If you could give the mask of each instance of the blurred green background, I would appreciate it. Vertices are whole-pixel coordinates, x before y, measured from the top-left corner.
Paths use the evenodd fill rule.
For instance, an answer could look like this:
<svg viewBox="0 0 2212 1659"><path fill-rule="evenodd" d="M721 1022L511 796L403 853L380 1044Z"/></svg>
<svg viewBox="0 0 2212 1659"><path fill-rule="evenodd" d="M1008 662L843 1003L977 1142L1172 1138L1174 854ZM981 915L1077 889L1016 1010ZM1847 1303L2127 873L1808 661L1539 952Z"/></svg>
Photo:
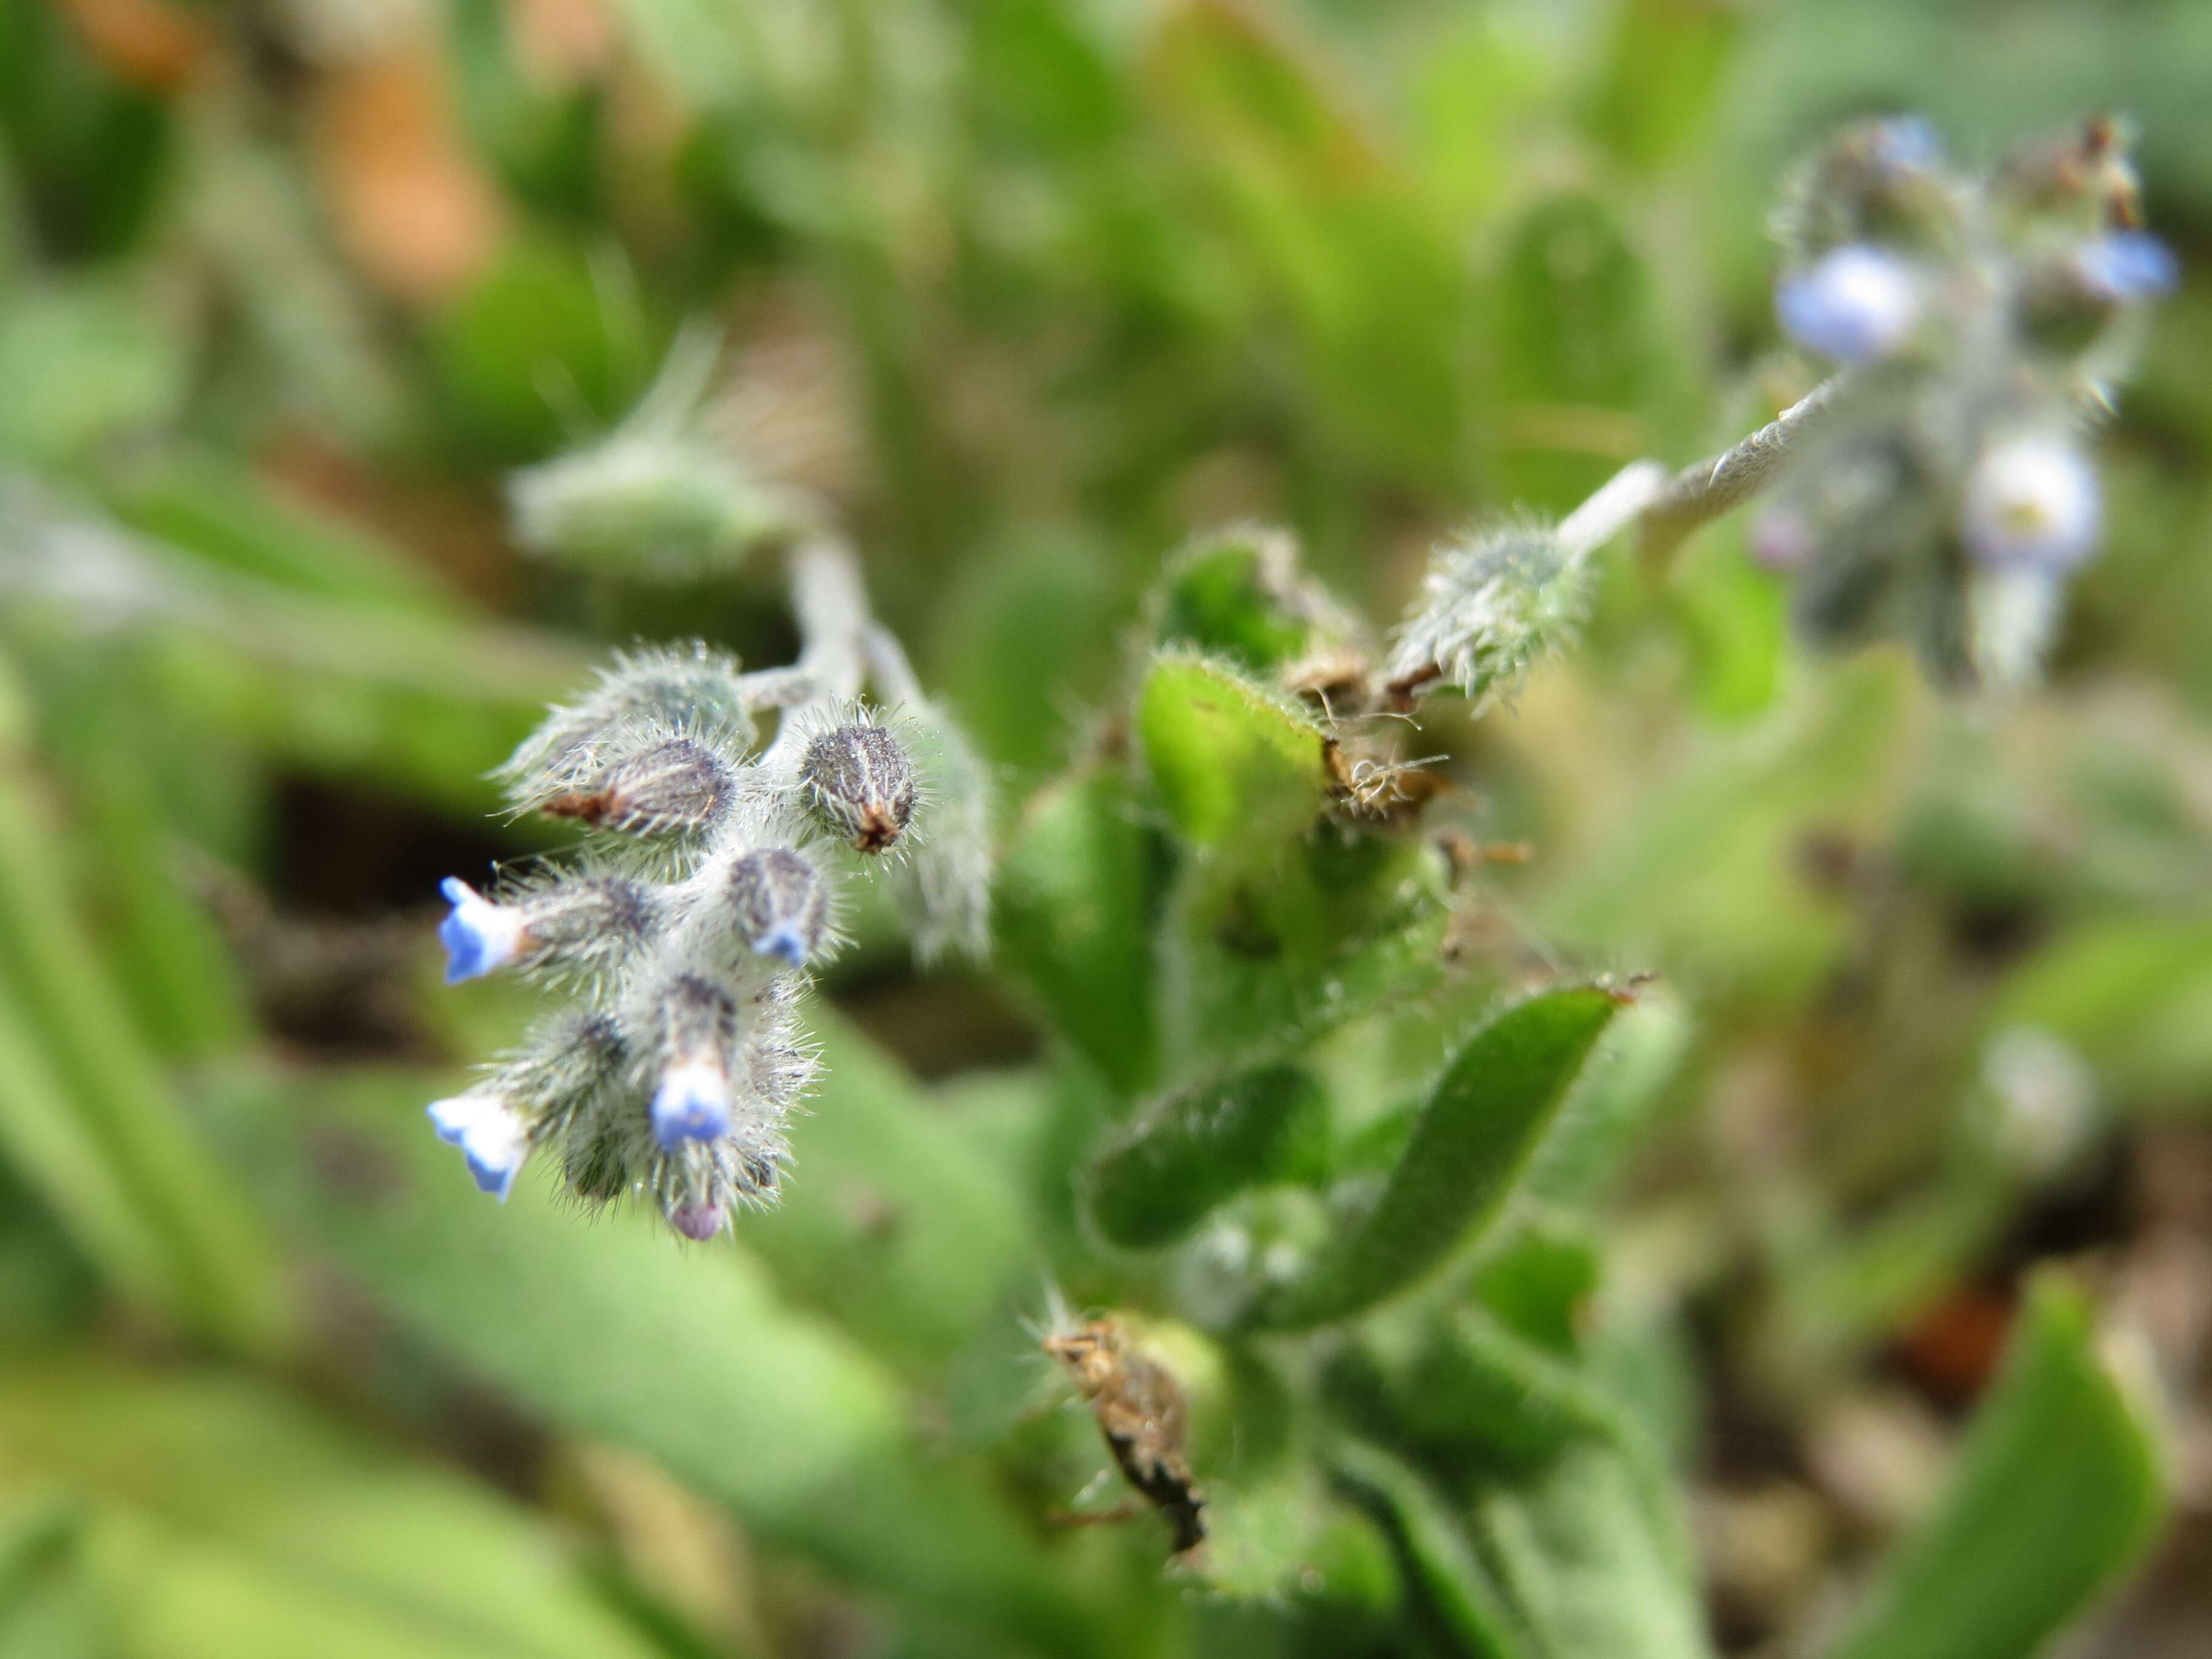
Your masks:
<svg viewBox="0 0 2212 1659"><path fill-rule="evenodd" d="M642 1218L579 1221L531 1182L504 1212L477 1200L420 1121L421 1105L520 1028L523 993L437 988L434 883L554 844L501 816L486 772L616 644L702 635L766 666L794 647L773 568L672 589L521 559L503 527L504 475L605 430L648 386L680 325L710 319L728 343L716 429L755 468L835 504L862 547L878 606L998 768L1006 813L1097 736L1160 560L1198 529L1249 518L1292 528L1315 571L1383 622L1403 607L1432 542L1480 510L1567 508L1626 460L1720 447L1804 386L1774 347L1763 215L1787 163L1854 114L1923 110L1968 158L2100 108L2136 123L2150 216L2187 270L2104 443L2110 544L2078 586L2047 690L1996 706L1946 702L1899 656L1806 657L1729 520L1662 568L1613 566L1586 648L1502 714L1442 727L1476 831L1532 846L1471 926L1596 968L1662 974L1698 1038L1606 1220L1614 1291L1674 1332L1686 1474L1715 1638L1726 1653L1798 1653L1875 1549L1921 1513L2037 1262L2070 1261L2169 1413L2174 1523L2079 1651L2154 1659L2212 1651L2212 9L2199 0L0 0L0 1655L778 1656L1076 1651L1275 1651L1235 1613L1159 1588L1157 1540L1050 1537L1023 1521L1073 1492L1020 1492L963 1380L1042 1309L1034 1225L999 1174L1029 1164L1060 1063L1019 988L968 969L921 977L870 923L827 979L828 1079L798 1134L793 1197L709 1250L681 1250Z"/></svg>

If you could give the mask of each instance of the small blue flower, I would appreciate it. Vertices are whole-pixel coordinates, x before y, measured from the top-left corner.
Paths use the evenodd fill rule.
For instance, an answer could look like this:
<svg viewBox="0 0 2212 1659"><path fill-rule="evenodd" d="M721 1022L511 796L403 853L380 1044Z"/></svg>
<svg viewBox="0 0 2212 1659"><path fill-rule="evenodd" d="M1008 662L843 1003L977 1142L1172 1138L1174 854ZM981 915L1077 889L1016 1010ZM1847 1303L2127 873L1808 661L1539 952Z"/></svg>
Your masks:
<svg viewBox="0 0 2212 1659"><path fill-rule="evenodd" d="M521 909L488 901L457 877L443 880L441 891L454 908L440 925L439 936L447 952L446 981L450 985L481 976L514 960L523 949L527 921Z"/></svg>
<svg viewBox="0 0 2212 1659"><path fill-rule="evenodd" d="M1876 161L1898 171L1914 171L1933 166L1942 158L1942 141L1934 126L1923 116L1905 113L1874 123L1869 131L1869 149Z"/></svg>
<svg viewBox="0 0 2212 1659"><path fill-rule="evenodd" d="M441 1139L459 1148L479 1188L505 1202L529 1149L528 1130L514 1108L498 1097L472 1094L433 1102L426 1109Z"/></svg>
<svg viewBox="0 0 2212 1659"><path fill-rule="evenodd" d="M2179 283L2179 262L2171 249L2160 239L2145 232L2121 231L2101 235L2077 248L2073 258L2074 268L2087 286L2115 303L2156 298L2170 294Z"/></svg>
<svg viewBox="0 0 2212 1659"><path fill-rule="evenodd" d="M1911 267L1900 258L1864 243L1849 243L1832 249L1806 269L1783 278L1776 289L1776 310L1783 328L1801 346L1842 363L1863 363L1887 356L1906 342L1920 319L1923 307L1921 283Z"/></svg>
<svg viewBox="0 0 2212 1659"><path fill-rule="evenodd" d="M1990 447L1977 462L1967 479L1961 528L1970 554L1985 568L2063 570L2081 563L2096 549L2102 530L2101 489L2094 469L2080 450L2061 438L2032 435L2005 440Z"/></svg>
<svg viewBox="0 0 2212 1659"><path fill-rule="evenodd" d="M652 1101L651 1112L656 1138L663 1152L678 1152L685 1141L716 1139L728 1131L731 1112L727 1075L720 1065L708 1060L689 1060L672 1065L665 1071Z"/></svg>

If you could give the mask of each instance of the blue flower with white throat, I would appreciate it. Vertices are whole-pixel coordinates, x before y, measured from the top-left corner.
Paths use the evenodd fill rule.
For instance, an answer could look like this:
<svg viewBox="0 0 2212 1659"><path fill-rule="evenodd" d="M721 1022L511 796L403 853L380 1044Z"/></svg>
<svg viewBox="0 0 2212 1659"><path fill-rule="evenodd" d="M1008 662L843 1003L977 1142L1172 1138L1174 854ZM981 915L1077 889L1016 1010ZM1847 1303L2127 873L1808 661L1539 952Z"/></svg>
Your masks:
<svg viewBox="0 0 2212 1659"><path fill-rule="evenodd" d="M711 1141L728 1133L732 1113L728 1076L725 1068L713 1059L696 1058L679 1060L665 1069L650 1105L655 1139L664 1152L676 1152L687 1141Z"/></svg>
<svg viewBox="0 0 2212 1659"><path fill-rule="evenodd" d="M479 1188L504 1202L529 1150L529 1129L518 1111L506 1100L493 1095L471 1094L433 1102L426 1109L441 1139L459 1148Z"/></svg>
<svg viewBox="0 0 2212 1659"><path fill-rule="evenodd" d="M517 959L526 946L527 917L520 908L498 903L486 898L458 878L445 878L441 891L453 908L439 927L439 938L447 951L446 981L451 985L482 976Z"/></svg>

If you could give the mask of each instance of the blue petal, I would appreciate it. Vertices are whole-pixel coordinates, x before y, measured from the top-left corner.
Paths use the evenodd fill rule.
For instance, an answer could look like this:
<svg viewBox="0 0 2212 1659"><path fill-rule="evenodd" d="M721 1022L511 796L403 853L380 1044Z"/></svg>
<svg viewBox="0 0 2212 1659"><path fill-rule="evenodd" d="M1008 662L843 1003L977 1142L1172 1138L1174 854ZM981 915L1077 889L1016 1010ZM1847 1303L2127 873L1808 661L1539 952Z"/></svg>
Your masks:
<svg viewBox="0 0 2212 1659"><path fill-rule="evenodd" d="M2075 257L2078 268L2091 284L2118 301L2159 297L2172 291L2179 281L2179 263L2172 250L2157 237L2142 232L2115 232L2100 237L2081 246Z"/></svg>
<svg viewBox="0 0 2212 1659"><path fill-rule="evenodd" d="M779 927L755 940L754 946L757 952L781 957L795 969L803 967L806 958L806 946L801 933L795 926L787 925Z"/></svg>
<svg viewBox="0 0 2212 1659"><path fill-rule="evenodd" d="M441 922L437 933L449 957L444 979L450 985L489 974L493 964L489 961L489 946L480 930L458 908Z"/></svg>
<svg viewBox="0 0 2212 1659"><path fill-rule="evenodd" d="M686 1140L712 1140L727 1132L731 1112L726 1092L711 1085L699 1073L685 1067L673 1071L657 1090L651 1108L656 1137L663 1151L676 1152Z"/></svg>
<svg viewBox="0 0 2212 1659"><path fill-rule="evenodd" d="M467 1126L445 1109L456 1103L441 1099L430 1103L426 1109L439 1139L446 1144L459 1146L461 1142Z"/></svg>
<svg viewBox="0 0 2212 1659"><path fill-rule="evenodd" d="M480 1161L474 1154L465 1152L465 1160L480 1190L495 1196L502 1202L506 1200L519 1171L520 1163L500 1167Z"/></svg>

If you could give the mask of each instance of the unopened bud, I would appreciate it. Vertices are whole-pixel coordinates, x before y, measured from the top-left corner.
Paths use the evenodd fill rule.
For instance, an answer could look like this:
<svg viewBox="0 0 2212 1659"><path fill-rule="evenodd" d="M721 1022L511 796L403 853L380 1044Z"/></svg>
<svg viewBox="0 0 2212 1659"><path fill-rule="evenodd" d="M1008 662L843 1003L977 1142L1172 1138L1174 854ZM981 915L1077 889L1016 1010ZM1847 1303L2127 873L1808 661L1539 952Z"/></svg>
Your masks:
<svg viewBox="0 0 2212 1659"><path fill-rule="evenodd" d="M1405 696L1437 681L1454 685L1479 706L1510 693L1527 668L1566 645L1586 613L1589 583L1587 568L1571 556L1553 529L1537 525L1516 525L1481 532L1438 551L1425 579L1421 605L1397 633L1389 666L1392 689Z"/></svg>
<svg viewBox="0 0 2212 1659"><path fill-rule="evenodd" d="M916 782L912 761L895 735L885 727L864 719L839 726L814 738L805 750L801 765L801 779L810 806L823 824L862 853L879 854L894 845L908 828L916 801Z"/></svg>
<svg viewBox="0 0 2212 1659"><path fill-rule="evenodd" d="M694 1202L672 1205L665 1212L672 1229L685 1238L700 1243L710 1242L727 1225L728 1212L721 1204L711 1202Z"/></svg>
<svg viewBox="0 0 2212 1659"><path fill-rule="evenodd" d="M755 951L780 957L799 969L820 948L826 922L827 891L816 870L802 855L787 848L769 848L750 852L735 860L730 869L727 890L741 930Z"/></svg>
<svg viewBox="0 0 2212 1659"><path fill-rule="evenodd" d="M701 828L714 820L735 789L729 766L708 746L689 738L675 738L656 744L615 766L592 788L559 794L540 803L539 810L550 816L574 818L595 827L636 835Z"/></svg>

